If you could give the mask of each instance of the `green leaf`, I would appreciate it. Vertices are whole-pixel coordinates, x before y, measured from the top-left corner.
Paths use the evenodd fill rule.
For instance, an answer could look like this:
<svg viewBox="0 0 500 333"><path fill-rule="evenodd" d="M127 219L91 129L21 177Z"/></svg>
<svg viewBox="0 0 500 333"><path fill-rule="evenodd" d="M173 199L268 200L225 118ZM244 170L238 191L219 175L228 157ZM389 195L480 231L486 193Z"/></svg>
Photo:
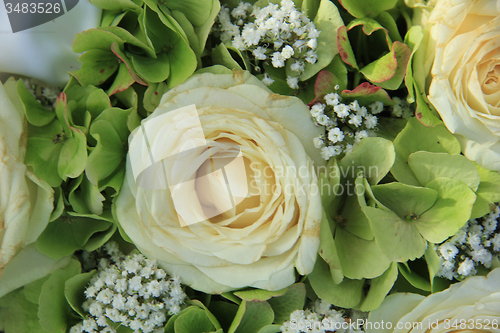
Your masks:
<svg viewBox="0 0 500 333"><path fill-rule="evenodd" d="M111 103L107 94L101 89L96 89L88 94L88 98L86 99L85 108L91 115L93 120L99 116L103 111L111 107Z"/></svg>
<svg viewBox="0 0 500 333"><path fill-rule="evenodd" d="M281 331L280 329L282 325L281 324L277 325L272 324L270 325L264 326L260 331L259 329L258 333L280 333ZM288 321L288 318L287 319Z"/></svg>
<svg viewBox="0 0 500 333"><path fill-rule="evenodd" d="M368 105L378 101L382 102L386 105L393 105L395 104L390 97L387 92L378 86L372 85L367 82L363 82L354 89L352 90L343 90L341 93L341 97L347 102L356 100L362 105ZM394 118L390 118L380 117L380 119L396 119Z"/></svg>
<svg viewBox="0 0 500 333"><path fill-rule="evenodd" d="M213 64L217 64L222 65L230 69L235 69L240 70L242 69L240 65L235 61L224 44L221 43L212 50L211 55Z"/></svg>
<svg viewBox="0 0 500 333"><path fill-rule="evenodd" d="M7 313L5 317L5 324L4 331L8 333L21 333L25 332L34 333L48 333L40 325L37 315L38 309L38 305L28 301L22 292L18 292L15 299L14 299L7 310ZM50 333L55 333L55 331L51 331Z"/></svg>
<svg viewBox="0 0 500 333"><path fill-rule="evenodd" d="M49 277L50 276L46 276L42 278L34 281L24 286L23 291L25 296L27 300L35 304L39 304L39 298L43 284L46 282Z"/></svg>
<svg viewBox="0 0 500 333"><path fill-rule="evenodd" d="M365 299L362 302L357 308L360 310L365 312L374 310L378 308L389 292L392 288L397 278L398 274L398 269L396 263L392 263L389 269L381 276L371 280L370 287Z"/></svg>
<svg viewBox="0 0 500 333"><path fill-rule="evenodd" d="M421 215L421 217L414 222L420 232L429 242L436 243L440 243L457 232L469 219L476 196L472 190L464 183L458 180L447 178L438 178L428 183L426 187L438 191L438 198L433 207Z"/></svg>
<svg viewBox="0 0 500 333"><path fill-rule="evenodd" d="M341 272L341 267L340 262L334 242L333 233L331 229L330 224L325 214L323 214L323 218L321 223L320 236L320 245L318 253L323 259L327 262L331 269L335 269ZM342 281L335 281L339 283Z"/></svg>
<svg viewBox="0 0 500 333"><path fill-rule="evenodd" d="M481 180L479 173L475 166L475 164L462 155L452 155L444 153L435 153L424 151L420 151L411 154L408 159L408 164L419 182L423 187L436 178L444 177L459 180L465 183L474 191L476 191Z"/></svg>
<svg viewBox="0 0 500 333"><path fill-rule="evenodd" d="M337 29L337 43L338 51L343 61L347 64L351 66L356 69L359 69L358 65L348 38L347 31L347 27L342 26Z"/></svg>
<svg viewBox="0 0 500 333"><path fill-rule="evenodd" d="M129 115L129 111L116 108L111 108L103 112L92 124L90 129L90 133L97 141L97 145L92 151L89 156L87 165L85 171L88 178L94 185L99 186L99 182L112 174L123 162L126 156L127 143L129 131L127 125Z"/></svg>
<svg viewBox="0 0 500 333"><path fill-rule="evenodd" d="M104 245L114 234L117 228L117 224L113 224L111 227L106 230L102 232L98 232L92 235L92 236L85 245L84 250L88 252L91 252L96 250L100 247Z"/></svg>
<svg viewBox="0 0 500 333"><path fill-rule="evenodd" d="M406 264L398 264L399 271L410 284L416 288L426 291L431 291L431 285L429 281L420 275L416 272L411 270Z"/></svg>
<svg viewBox="0 0 500 333"><path fill-rule="evenodd" d="M220 4L219 0L212 0L211 10L206 21L200 26L195 26L194 29L198 37L199 43L199 49L201 53L205 48L206 42L212 27L218 14L220 10Z"/></svg>
<svg viewBox="0 0 500 333"><path fill-rule="evenodd" d="M276 297L281 296L285 294L287 290L287 288L286 288L276 291L271 291L260 289L253 289L249 290L235 291L233 294L246 301L264 301L268 300L273 297Z"/></svg>
<svg viewBox="0 0 500 333"><path fill-rule="evenodd" d="M385 89L394 90L398 89L404 79L409 58L411 54L411 51L407 45L401 42L395 41L392 46L392 50L387 54L364 67L360 71L368 80Z"/></svg>
<svg viewBox="0 0 500 333"><path fill-rule="evenodd" d="M374 278L379 276L385 272L390 265L391 261L387 258L377 244L375 240L368 241L360 238L337 226L335 233L335 242L342 269L342 273L347 277L351 279ZM375 239L377 236L375 233Z"/></svg>
<svg viewBox="0 0 500 333"><path fill-rule="evenodd" d="M158 83L160 84L152 83L150 84L145 92L143 102L143 107L149 112L153 112L159 105L162 97L164 93L168 90L167 86L164 82Z"/></svg>
<svg viewBox="0 0 500 333"><path fill-rule="evenodd" d="M139 10L141 7L137 5L134 1L130 0L90 0L91 3L96 6L103 9L108 10L118 11Z"/></svg>
<svg viewBox="0 0 500 333"><path fill-rule="evenodd" d="M300 80L304 81L312 77L322 69L330 64L334 57L339 52L336 45L337 39L336 33L339 28L344 25L342 19L336 6L329 0L321 0L317 12L317 14L313 21L317 29L321 32L317 40L317 46L316 51L318 58L315 64L306 63L304 72L300 76ZM309 6L309 10L314 11L314 6ZM287 71L289 68L287 65Z"/></svg>
<svg viewBox="0 0 500 333"><path fill-rule="evenodd" d="M86 300L84 292L91 278L95 274L95 270L89 272L76 275L66 280L65 284L64 294L67 301L73 310L77 313L83 318L88 314L83 310L82 305Z"/></svg>
<svg viewBox="0 0 500 333"><path fill-rule="evenodd" d="M415 101L415 95L414 84L415 84L413 76L413 61L415 53L419 47L421 43L422 39L424 35L422 31L422 27L418 25L415 25L408 30L405 36L404 43L409 46L412 51L409 61L409 65L407 71L405 79L405 83L408 91L409 97L412 102Z"/></svg>
<svg viewBox="0 0 500 333"><path fill-rule="evenodd" d="M135 81L134 77L131 75L126 64L125 63L121 63L119 67L117 75L113 81L113 82L107 91L107 95L111 96L115 94L123 91L129 88Z"/></svg>
<svg viewBox="0 0 500 333"><path fill-rule="evenodd" d="M170 0L165 0L164 2L169 9L173 10L177 10L183 13L194 26L202 26L210 18L213 5L213 0L186 0L182 1Z"/></svg>
<svg viewBox="0 0 500 333"><path fill-rule="evenodd" d="M371 188L374 195L383 205L391 210L402 219L408 219L409 221L416 218L431 208L435 204L438 195L436 191L430 188L416 187L394 182L392 183L384 184L373 186Z"/></svg>
<svg viewBox="0 0 500 333"><path fill-rule="evenodd" d="M80 263L76 260L71 260L67 266L54 272L43 285L39 300L38 316L40 319L40 325L46 330L50 332L53 331L66 332L73 323L71 315L72 311L67 302L64 294L65 282L72 277L80 273L81 269Z"/></svg>
<svg viewBox="0 0 500 333"><path fill-rule="evenodd" d="M197 64L196 56L194 52L189 46L188 42L184 39L176 32L164 25L162 21L163 16L159 16L147 6L144 14L145 30L147 35L150 39L157 53L166 49L170 64L170 74L167 80L168 87L171 88L185 81L196 70Z"/></svg>
<svg viewBox="0 0 500 333"><path fill-rule="evenodd" d="M427 127L423 125L415 118L410 118L405 127L398 135L394 141L396 155L396 159L391 171L394 176L398 181L410 185L421 186L407 163L409 155L418 151L424 151L440 153L459 154L461 150L460 144L456 138L449 132L443 124L432 127Z"/></svg>
<svg viewBox="0 0 500 333"><path fill-rule="evenodd" d="M185 33L190 46L193 50L197 56L199 64L201 59L201 54L204 49L200 49L200 42L196 33L193 26L182 12L175 10L171 11L172 16L181 27L184 32Z"/></svg>
<svg viewBox="0 0 500 333"><path fill-rule="evenodd" d="M318 256L312 273L308 274L308 279L314 291L318 296L319 298L337 306L347 308L352 308L359 304L362 298L364 280L353 280L345 278L340 284L335 284L332 279L328 264L326 263Z"/></svg>
<svg viewBox="0 0 500 333"><path fill-rule="evenodd" d="M188 311L180 314L176 319L174 325L175 333L199 333L210 332L214 330L215 328L206 314L204 310L195 307L191 307Z"/></svg>
<svg viewBox="0 0 500 333"><path fill-rule="evenodd" d="M376 17L380 13L388 10L393 8L397 4L398 0L342 0L341 3L344 8L353 16L359 18L367 16Z"/></svg>
<svg viewBox="0 0 500 333"><path fill-rule="evenodd" d="M341 161L339 165L342 176L346 179L350 180L353 184L359 170L363 172L370 184L375 185L388 173L394 163L395 153L393 143L382 138L366 138L357 145L350 154L344 157Z"/></svg>
<svg viewBox="0 0 500 333"><path fill-rule="evenodd" d="M198 300L192 300L188 302L191 304L196 305L204 310L207 316L210 320L211 322L217 330L221 328L221 326L216 318L202 302Z"/></svg>
<svg viewBox="0 0 500 333"><path fill-rule="evenodd" d="M103 83L115 73L119 66L119 62L115 59L113 60L107 60L96 62L87 62L82 65L81 69L69 73L74 76L82 86L92 85L97 86Z"/></svg>
<svg viewBox="0 0 500 333"><path fill-rule="evenodd" d="M475 203L473 209L471 216L472 219L480 217L485 215L490 212L490 205L496 202L500 202L500 175L497 171L493 171L485 169L476 164L475 165L480 175L481 181L477 190L476 191L477 198Z"/></svg>
<svg viewBox="0 0 500 333"><path fill-rule="evenodd" d="M396 21L395 21L393 16L389 13L384 11L379 14L375 19L378 22L385 28L386 28L389 34L390 39L394 41L396 41L403 42L403 41L399 32Z"/></svg>
<svg viewBox="0 0 500 333"><path fill-rule="evenodd" d="M99 188L91 183L87 178L88 177L83 177L81 185L82 195L83 193L83 198L88 209L92 214L99 215L103 214L103 202L105 201L105 197L100 193Z"/></svg>
<svg viewBox="0 0 500 333"><path fill-rule="evenodd" d="M45 126L49 124L55 117L55 113L51 110L47 109L40 104L27 89L22 79L17 81L17 93L22 103L28 122L33 125L39 127Z"/></svg>
<svg viewBox="0 0 500 333"><path fill-rule="evenodd" d="M9 263L5 268L3 274L0 279L0 297L2 297L14 290L40 279L50 274L55 270L67 265L70 259L70 256L56 260L45 255L36 249L35 244L30 244L22 249Z"/></svg>
<svg viewBox="0 0 500 333"><path fill-rule="evenodd" d="M396 137L406 125L407 121L406 119L399 118L379 117L378 122L378 129L379 129L376 133L377 136L393 141Z"/></svg>
<svg viewBox="0 0 500 333"><path fill-rule="evenodd" d="M263 327L273 323L274 318L274 314L272 309L268 302L264 301L243 301L240 305L236 316L227 333L251 333L258 332Z"/></svg>
<svg viewBox="0 0 500 333"><path fill-rule="evenodd" d="M290 314L294 311L298 309L303 309L306 297L306 291L304 283L297 283L289 287L288 287L285 294L281 296L272 298L267 301L271 307L274 312L274 323L281 324L290 318Z"/></svg>
<svg viewBox="0 0 500 333"><path fill-rule="evenodd" d="M131 55L132 63L135 69L140 76L144 79L149 82L153 82L158 83L164 81L169 77L170 71L170 67L169 56L165 53L161 52L156 59L151 58L137 55Z"/></svg>
<svg viewBox="0 0 500 333"><path fill-rule="evenodd" d="M341 213L339 214L340 218L344 220L343 227L345 230L358 237L368 241L372 240L374 236L367 218L361 209L357 196L353 195L350 195L346 197Z"/></svg>
<svg viewBox="0 0 500 333"><path fill-rule="evenodd" d="M320 5L320 0L303 0L300 9L303 12L309 17L315 17L318 11L319 3ZM296 4L297 9L298 8L298 4Z"/></svg>
<svg viewBox="0 0 500 333"><path fill-rule="evenodd" d="M49 223L47 227L37 240L35 244L39 251L53 258L61 258L72 253L77 250L83 248L89 240L93 234L107 230L113 224L108 222L89 218L79 217L63 216L56 221Z"/></svg>
<svg viewBox="0 0 500 333"><path fill-rule="evenodd" d="M75 53L80 53L91 50L98 49L106 51L110 51L111 44L115 43L115 42L122 46L124 45L124 40L115 34L111 32L106 31L102 29L90 29L80 33L75 36L72 47Z"/></svg>
<svg viewBox="0 0 500 333"><path fill-rule="evenodd" d="M112 43L111 48L112 52L118 57L121 62L125 64L129 73L135 81L136 82L144 86L147 86L147 82L144 81L136 72L129 58L120 48L119 44L117 43Z"/></svg>
<svg viewBox="0 0 500 333"><path fill-rule="evenodd" d="M227 332L238 310L238 305L227 302L217 301L210 301L209 309L213 315L217 318L220 324L224 331Z"/></svg>
<svg viewBox="0 0 500 333"><path fill-rule="evenodd" d="M427 243L420 234L413 221L401 218L394 213L371 207L364 207L363 210L370 221L377 245L382 251L388 259L392 261L403 262L421 257L425 251Z"/></svg>
<svg viewBox="0 0 500 333"><path fill-rule="evenodd" d="M65 179L66 177L75 178L79 176L84 171L87 160L87 140L85 134L73 127L69 130L73 133L73 137L69 137L64 143L61 150L58 163L58 173L61 178Z"/></svg>
<svg viewBox="0 0 500 333"><path fill-rule="evenodd" d="M434 292L434 283L436 276L439 271L441 267L440 258L436 252L434 248L434 244L430 243L429 243L427 248L425 252L425 259L429 273L429 278L432 292Z"/></svg>
<svg viewBox="0 0 500 333"><path fill-rule="evenodd" d="M60 185L62 180L58 173L58 163L61 150L63 146L65 137L62 126L58 120L53 120L48 125L41 127L36 127L28 124L28 139L25 158L26 165L32 167L35 175L44 180L52 187L56 187Z"/></svg>

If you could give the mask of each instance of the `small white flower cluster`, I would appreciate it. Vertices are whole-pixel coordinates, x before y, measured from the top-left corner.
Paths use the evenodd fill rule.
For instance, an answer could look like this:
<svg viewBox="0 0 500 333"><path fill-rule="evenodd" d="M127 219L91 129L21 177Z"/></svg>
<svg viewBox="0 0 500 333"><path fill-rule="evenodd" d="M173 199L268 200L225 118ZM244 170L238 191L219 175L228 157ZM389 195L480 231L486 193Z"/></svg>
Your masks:
<svg viewBox="0 0 500 333"><path fill-rule="evenodd" d="M111 260L100 258L99 267L85 291L86 300L82 307L90 314L84 320L71 328L70 333L79 333L116 332L111 322L128 327L136 333L162 332L168 316L179 313L186 297L178 277L168 277L165 271L157 266L155 261L146 258L140 254L124 256L115 242L109 242L104 246Z"/></svg>
<svg viewBox="0 0 500 333"><path fill-rule="evenodd" d="M32 95L40 104L46 108L51 109L56 101L57 97L61 91L60 89L51 87L46 85L39 84L37 80L31 79L24 79L24 84L28 90Z"/></svg>
<svg viewBox="0 0 500 333"><path fill-rule="evenodd" d="M311 309L301 310L296 310L290 314L290 320L283 323L280 329L282 333L331 333L335 332L342 333L346 333L365 332L357 325L358 319L363 319L363 313L356 310L349 310L352 312L350 316L346 316L345 310L337 310L330 304L325 301L319 299L316 300Z"/></svg>
<svg viewBox="0 0 500 333"><path fill-rule="evenodd" d="M293 89L298 89L299 75L304 72L306 63L314 64L317 60L316 46L320 32L305 14L298 11L292 0L281 0L280 5L271 3L263 8L255 7L248 3L241 2L238 6L231 11L223 6L218 17L221 42L231 42L234 47L241 51L247 50L258 60L266 61L276 68L284 67L286 63L290 63L290 69L297 74L287 77L287 84ZM262 81L267 85L273 84L274 80L266 74Z"/></svg>
<svg viewBox="0 0 500 333"><path fill-rule="evenodd" d="M403 100L397 97L393 97L392 99L396 104L392 106L391 111L392 115L396 117L407 119L409 119L413 114L413 112L411 108L409 103L405 100Z"/></svg>
<svg viewBox="0 0 500 333"><path fill-rule="evenodd" d="M441 266L438 275L450 280L456 279L461 280L465 277L475 275L477 272L476 267L480 264L487 268L490 268L494 259L498 260L500 253L500 225L498 225L498 220L500 216L500 207L497 205L494 210L487 215L477 220L471 220L452 237L436 247L437 252L440 258Z"/></svg>
<svg viewBox="0 0 500 333"><path fill-rule="evenodd" d="M383 105L380 101L369 105L370 111L365 106L360 106L357 100L349 104L342 104L340 94L336 92L327 94L325 97L326 104L318 103L312 106L310 112L318 125L325 126L327 130L327 134L314 138L314 144L316 148L321 149L321 155L326 160L344 153L349 154L358 143L364 138L370 136L370 131L376 130L378 119L376 114L383 110Z"/></svg>

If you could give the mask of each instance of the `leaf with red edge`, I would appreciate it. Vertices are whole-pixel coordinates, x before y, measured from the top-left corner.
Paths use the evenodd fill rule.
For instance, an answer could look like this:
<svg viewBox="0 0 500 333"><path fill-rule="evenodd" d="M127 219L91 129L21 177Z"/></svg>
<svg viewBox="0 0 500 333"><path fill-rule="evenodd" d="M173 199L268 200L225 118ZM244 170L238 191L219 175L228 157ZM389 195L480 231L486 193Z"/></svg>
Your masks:
<svg viewBox="0 0 500 333"><path fill-rule="evenodd" d="M399 88L404 78L411 53L410 48L405 44L397 41L393 43L391 52L376 60L366 66L359 71L370 81L385 89L395 90Z"/></svg>
<svg viewBox="0 0 500 333"><path fill-rule="evenodd" d="M364 82L359 85L353 90L343 90L341 93L341 97L346 101L358 100L361 105L368 105L374 102L379 101L387 105L393 105L395 104L385 90L378 86L372 85L368 82Z"/></svg>
<svg viewBox="0 0 500 333"><path fill-rule="evenodd" d="M347 30L346 26L341 26L337 31L337 43L338 51L343 61L354 68L359 69L357 65L355 57L347 35Z"/></svg>
<svg viewBox="0 0 500 333"><path fill-rule="evenodd" d="M361 26L362 30L365 35L369 36L375 32L376 31L381 30L384 32L388 46L390 49L392 41L389 36L389 34L388 30L375 20L367 17L364 18L356 19L350 22L347 27L347 30L350 30L355 27L360 26Z"/></svg>
<svg viewBox="0 0 500 333"><path fill-rule="evenodd" d="M109 88L107 92L108 96L111 96L116 93L121 92L125 90L132 85L135 81L133 77L130 74L125 63L121 63L116 77L110 88Z"/></svg>
<svg viewBox="0 0 500 333"><path fill-rule="evenodd" d="M114 74L118 67L118 61L115 59L111 60L92 62L87 62L83 63L81 69L69 73L83 86L92 85L97 86L103 83Z"/></svg>
<svg viewBox="0 0 500 333"><path fill-rule="evenodd" d="M126 66L128 71L134 80L136 82L142 85L147 86L148 84L137 75L132 65L130 60L120 48L118 43L113 43L111 46L111 50Z"/></svg>
<svg viewBox="0 0 500 333"><path fill-rule="evenodd" d="M315 86L314 90L315 98L307 105L311 106L318 102L324 101L324 96L327 94L335 91L335 85L339 85L343 82L338 78L331 72L326 70L321 70L318 74L317 78L315 82Z"/></svg>

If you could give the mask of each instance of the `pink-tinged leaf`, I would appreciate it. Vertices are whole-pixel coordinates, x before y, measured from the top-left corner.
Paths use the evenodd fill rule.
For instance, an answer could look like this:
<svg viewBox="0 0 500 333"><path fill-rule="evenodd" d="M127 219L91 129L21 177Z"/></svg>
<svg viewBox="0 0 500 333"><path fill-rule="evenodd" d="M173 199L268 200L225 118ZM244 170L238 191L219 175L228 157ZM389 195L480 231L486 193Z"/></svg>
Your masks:
<svg viewBox="0 0 500 333"><path fill-rule="evenodd" d="M129 60L120 48L118 43L113 43L111 46L111 50L126 66L128 71L134 80L136 82L142 85L147 86L148 86L148 83L143 80L136 74L131 65Z"/></svg>
<svg viewBox="0 0 500 333"><path fill-rule="evenodd" d="M392 42L389 36L389 34L388 30L375 20L367 17L363 17L365 18L356 19L350 22L347 27L347 30L351 30L353 28L357 26L361 26L363 33L368 36L372 34L372 33L376 31L381 30L385 33L388 48L390 48Z"/></svg>
<svg viewBox="0 0 500 333"><path fill-rule="evenodd" d="M125 63L121 63L119 68L118 73L110 88L109 88L107 92L108 96L112 96L114 94L125 90L131 86L135 81L133 77L130 74Z"/></svg>
<svg viewBox="0 0 500 333"><path fill-rule="evenodd" d="M385 55L369 64L361 69L360 72L370 81L376 83L387 81L393 78L396 72L398 65L396 56L394 52L390 52Z"/></svg>
<svg viewBox="0 0 500 333"><path fill-rule="evenodd" d="M360 70L368 80L385 89L394 90L398 89L402 82L406 74L409 59L411 55L411 49L405 44L397 41L393 43L391 52L369 64Z"/></svg>
<svg viewBox="0 0 500 333"><path fill-rule="evenodd" d="M395 55L397 63L397 67L394 74L392 78L386 81L379 83L378 85L385 89L394 90L398 89L402 83L405 77L407 70L408 64L411 54L411 49L405 44L401 42L395 41L392 46L392 51Z"/></svg>
<svg viewBox="0 0 500 333"><path fill-rule="evenodd" d="M341 93L341 97L347 101L357 100L362 105L368 105L374 102L379 101L387 105L393 105L395 104L385 90L378 86L373 85L367 82L364 82L359 85L353 90L343 90Z"/></svg>
<svg viewBox="0 0 500 333"><path fill-rule="evenodd" d="M442 123L438 116L436 111L431 109L432 106L428 105L418 90L418 87L416 87L417 91L416 92L416 97L417 107L415 112L415 116L419 122L428 127L433 127L438 125Z"/></svg>
<svg viewBox="0 0 500 333"><path fill-rule="evenodd" d="M118 67L118 62L116 58L112 60L99 61L95 62L84 62L80 69L69 73L83 86L92 85L98 86L106 81L110 77L114 74Z"/></svg>
<svg viewBox="0 0 500 333"><path fill-rule="evenodd" d="M346 26L340 26L337 31L337 43L338 51L343 61L347 64L351 66L356 69L359 69L357 65L355 57L347 35L347 30Z"/></svg>
<svg viewBox="0 0 500 333"><path fill-rule="evenodd" d="M335 85L340 84L340 80L332 73L326 70L321 70L318 74L317 78L315 82L315 86L314 91L315 97L307 106L311 106L319 102L323 102L325 94L331 93L335 91Z"/></svg>

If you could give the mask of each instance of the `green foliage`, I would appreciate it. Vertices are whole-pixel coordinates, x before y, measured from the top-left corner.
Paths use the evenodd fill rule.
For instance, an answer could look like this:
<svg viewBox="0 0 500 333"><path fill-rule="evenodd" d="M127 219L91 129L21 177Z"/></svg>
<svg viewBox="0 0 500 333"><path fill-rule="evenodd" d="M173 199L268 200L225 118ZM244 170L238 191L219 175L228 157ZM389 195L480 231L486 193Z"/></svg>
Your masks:
<svg viewBox="0 0 500 333"><path fill-rule="evenodd" d="M324 216L321 227L319 257L313 272L307 278L318 296L336 305L344 307L355 307L366 311L376 308L391 289L398 276L398 270L409 284L424 291L441 290L442 283L435 277L439 267L439 260L431 248L433 243L440 243L456 233L474 213L483 215L489 211L488 205L499 199L496 191L500 183L497 173L492 173L479 167L460 153L460 145L453 135L442 125L427 128L415 118L411 118L392 142L382 138L366 138L349 154L339 161L331 160L318 181L323 194ZM424 267L415 271L409 263L416 260L423 263ZM337 187L337 196L326 190ZM368 291L364 281L370 279Z"/></svg>
<svg viewBox="0 0 500 333"><path fill-rule="evenodd" d="M125 90L135 84L146 86L157 83L164 82L171 88L185 81L201 64L201 57L211 27L219 10L219 2L214 0L192 1L169 1L161 2L149 0L143 1L126 1L112 2L105 0L96 0L92 3L104 9L102 27L85 31L77 35L73 44L73 51L80 53L85 52L80 58L82 68L71 73L81 85L109 86L108 94L112 95Z"/></svg>

